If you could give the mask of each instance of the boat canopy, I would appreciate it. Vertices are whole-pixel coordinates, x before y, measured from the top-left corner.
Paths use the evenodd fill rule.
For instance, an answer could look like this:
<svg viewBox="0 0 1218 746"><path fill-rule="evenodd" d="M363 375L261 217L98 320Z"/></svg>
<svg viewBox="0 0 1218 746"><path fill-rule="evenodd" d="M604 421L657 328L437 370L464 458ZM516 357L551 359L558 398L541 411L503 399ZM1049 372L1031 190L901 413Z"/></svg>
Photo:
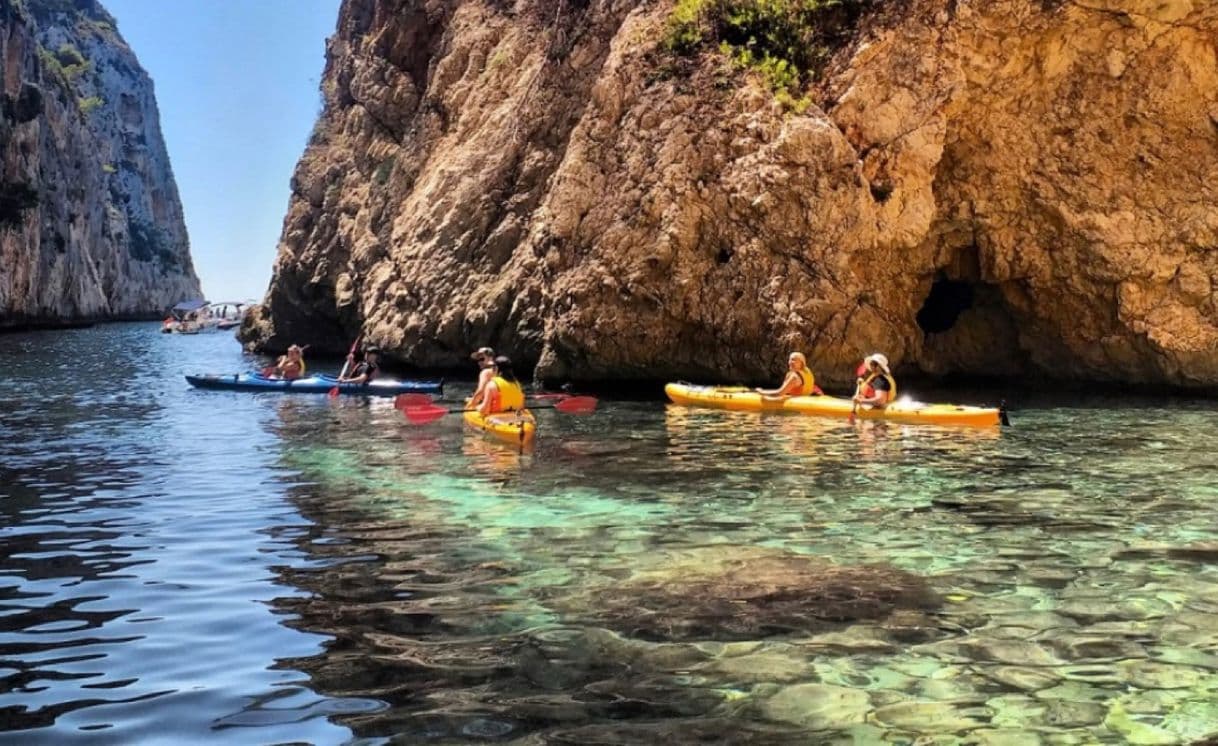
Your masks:
<svg viewBox="0 0 1218 746"><path fill-rule="evenodd" d="M208 301L204 299L195 299L181 302L173 306L171 310L175 311L188 312L193 311L208 305Z"/></svg>

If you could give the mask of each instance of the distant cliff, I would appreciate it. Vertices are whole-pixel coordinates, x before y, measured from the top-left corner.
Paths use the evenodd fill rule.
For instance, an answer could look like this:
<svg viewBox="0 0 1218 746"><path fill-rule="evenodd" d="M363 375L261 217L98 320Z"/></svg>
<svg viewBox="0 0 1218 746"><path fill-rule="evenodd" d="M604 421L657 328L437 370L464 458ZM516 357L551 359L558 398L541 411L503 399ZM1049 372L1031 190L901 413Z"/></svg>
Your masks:
<svg viewBox="0 0 1218 746"><path fill-rule="evenodd" d="M788 350L804 350L820 380L846 384L863 354L883 350L902 372L1032 376L1201 387L1218 385L1218 2L1194 0L848 0L832 3L737 0L345 0L328 52L323 88L325 111L299 164L267 302L242 331L248 343L276 349L294 341L340 349L361 329L392 356L427 368L461 364L469 349L489 343L556 379L674 378L756 380L780 374Z"/></svg>
<svg viewBox="0 0 1218 746"><path fill-rule="evenodd" d="M192 263L181 205L160 129L152 82L115 28L115 21L95 0L0 0L0 328L152 316L181 300L201 295Z"/></svg>

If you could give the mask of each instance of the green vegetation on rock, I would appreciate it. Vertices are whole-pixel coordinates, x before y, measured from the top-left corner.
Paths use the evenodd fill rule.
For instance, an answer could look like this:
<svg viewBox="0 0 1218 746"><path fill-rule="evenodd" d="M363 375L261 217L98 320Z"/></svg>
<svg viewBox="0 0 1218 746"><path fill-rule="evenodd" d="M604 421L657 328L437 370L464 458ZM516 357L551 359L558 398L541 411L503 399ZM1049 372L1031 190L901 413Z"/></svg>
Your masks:
<svg viewBox="0 0 1218 746"><path fill-rule="evenodd" d="M863 13L882 4L885 0L678 0L668 21L663 46L674 55L691 56L715 47L738 65L759 72L784 102L799 107L803 88L817 78L833 53L851 38Z"/></svg>
<svg viewBox="0 0 1218 746"><path fill-rule="evenodd" d="M374 173L374 179L377 185L385 185L388 181L395 163L395 158L391 156L381 162L377 167Z"/></svg>
<svg viewBox="0 0 1218 746"><path fill-rule="evenodd" d="M82 114L87 115L97 108L104 104L104 99L97 96L90 96L90 97L78 99L78 108Z"/></svg>

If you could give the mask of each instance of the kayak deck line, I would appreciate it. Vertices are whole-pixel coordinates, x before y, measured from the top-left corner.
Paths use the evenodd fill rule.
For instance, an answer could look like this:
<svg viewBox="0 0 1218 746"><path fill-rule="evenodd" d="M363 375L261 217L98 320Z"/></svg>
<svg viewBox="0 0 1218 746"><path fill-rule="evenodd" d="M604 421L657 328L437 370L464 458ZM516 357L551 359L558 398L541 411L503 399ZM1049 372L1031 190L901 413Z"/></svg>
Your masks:
<svg viewBox="0 0 1218 746"><path fill-rule="evenodd" d="M340 383L335 376L319 374L288 380L266 377L256 373L236 373L232 374L198 374L184 376L190 385L200 389L257 392L303 393L327 393L336 388L340 394L371 396L395 396L405 393L443 394L444 381L400 380L381 379L366 383Z"/></svg>

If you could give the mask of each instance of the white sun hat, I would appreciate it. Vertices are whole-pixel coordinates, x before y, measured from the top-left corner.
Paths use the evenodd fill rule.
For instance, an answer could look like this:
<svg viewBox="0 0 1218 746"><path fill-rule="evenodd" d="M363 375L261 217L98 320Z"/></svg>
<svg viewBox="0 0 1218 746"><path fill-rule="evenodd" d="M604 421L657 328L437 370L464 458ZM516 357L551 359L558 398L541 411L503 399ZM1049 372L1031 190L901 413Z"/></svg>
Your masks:
<svg viewBox="0 0 1218 746"><path fill-rule="evenodd" d="M883 353L873 353L865 359L868 362L874 362L882 369L885 374L891 375L888 359Z"/></svg>

